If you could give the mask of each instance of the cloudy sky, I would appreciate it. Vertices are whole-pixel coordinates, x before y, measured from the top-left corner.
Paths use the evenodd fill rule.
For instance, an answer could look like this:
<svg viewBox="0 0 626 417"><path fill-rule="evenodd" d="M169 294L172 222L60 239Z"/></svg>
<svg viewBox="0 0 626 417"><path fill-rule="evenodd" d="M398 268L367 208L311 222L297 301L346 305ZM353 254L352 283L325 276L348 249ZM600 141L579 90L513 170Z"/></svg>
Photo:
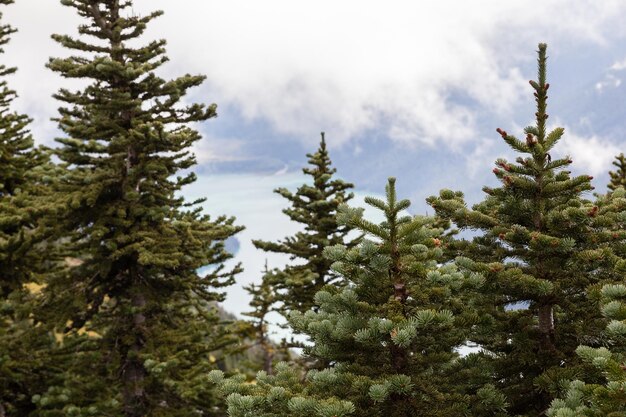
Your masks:
<svg viewBox="0 0 626 417"><path fill-rule="evenodd" d="M532 92L526 81L534 77L537 42L549 44L550 121L566 128L567 134L555 153L572 155L576 172L594 175L597 190L604 190L607 179L606 171L614 155L626 148L626 105L624 100L626 71L626 3L620 0L466 1L396 1L346 0L340 1L246 0L136 0L133 12L140 15L159 8L166 13L149 28L145 39L167 38L170 62L161 69L164 77L198 72L208 77L203 86L193 91L189 100L218 104L219 117L198 126L205 139L197 146L199 181L187 190L188 196L206 196L208 213L235 215L247 229L239 235L237 259L247 268L238 285L230 290L227 308L235 312L246 311L247 300L239 285L257 280L266 256L272 266L279 266L286 260L254 251L251 238L276 239L298 230L279 213L284 204L271 190L282 185L293 189L304 180L299 171L306 160L305 154L316 149L320 131L325 131L333 159L342 177L356 184L358 197L382 192L387 176L397 176L400 193L414 202L413 213L428 212L423 199L444 187L464 191L471 202L480 199L482 185L493 183L491 168L495 158L511 154L494 129L498 127L517 133L533 120ZM52 33L75 33L80 20L57 0L18 0L4 12L4 19L19 29L1 60L20 69L9 83L21 95L14 106L34 118L33 133L40 143L53 144L58 133L53 121L58 104L50 97L61 86L73 86L44 68L49 57L69 54L49 39Z"/></svg>

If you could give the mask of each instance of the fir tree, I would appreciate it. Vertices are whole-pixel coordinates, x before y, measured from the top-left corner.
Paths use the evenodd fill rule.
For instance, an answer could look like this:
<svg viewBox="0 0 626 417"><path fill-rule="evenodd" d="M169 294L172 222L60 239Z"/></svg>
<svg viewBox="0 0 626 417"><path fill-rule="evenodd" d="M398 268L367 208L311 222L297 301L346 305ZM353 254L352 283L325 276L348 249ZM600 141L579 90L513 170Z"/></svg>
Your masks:
<svg viewBox="0 0 626 417"><path fill-rule="evenodd" d="M618 417L626 415L626 285L622 284L604 286L602 291L605 301L602 313L611 321L606 330L611 350L604 347L596 348L581 346L575 351L581 358L601 370L606 379L606 384L586 384L580 380L572 381L564 398L553 401L552 405L547 414L551 417L578 417L582 416L595 417L605 416L612 417Z"/></svg>
<svg viewBox="0 0 626 417"><path fill-rule="evenodd" d="M546 44L539 44L538 81L530 81L537 103L536 124L525 129L526 138L522 141L498 128L504 141L520 155L514 164L499 158L493 171L502 184L499 188L483 188L489 196L471 210L466 207L462 193L443 190L438 198L430 197L429 202L440 216L451 220L462 229L481 230L483 234L463 245L461 253L467 257L462 263L465 267L486 273L487 281L481 299L483 319L471 339L482 346L498 385L508 397L513 415L537 416L543 415L560 380L569 378L580 370L574 352L581 340L597 341L604 325L593 299L588 296L588 288L603 278L597 271L611 250L594 247L594 241L603 230L593 225L607 221L590 202L582 199L582 193L592 189L588 175L572 177L566 169L572 162L569 158L552 158L550 153L563 136L562 127L547 132L546 123L547 119Z"/></svg>
<svg viewBox="0 0 626 417"><path fill-rule="evenodd" d="M616 171L608 171L611 179L608 185L609 190L613 191L619 187L626 187L626 158L622 152L620 155L616 156L612 164L617 168Z"/></svg>
<svg viewBox="0 0 626 417"><path fill-rule="evenodd" d="M469 295L484 282L479 274L465 274L452 263L437 266L442 254L440 238L443 230L432 227L434 218L402 215L409 206L409 200L397 200L394 179L390 179L387 189L387 200L368 198L366 203L381 211L385 220L378 225L363 218L363 210L342 207L339 222L364 233L367 237L356 247L337 245L326 248L325 254L333 262L333 270L347 281L345 288L327 287L316 295L317 311L293 312L289 320L295 332L309 335L312 344L305 348L305 354L329 364L328 368L321 370L309 370L303 383L297 371L280 364L274 377L260 372L255 385L243 383L242 379L221 380L221 374L213 373L210 378L221 383L223 392L228 395L229 414L234 417L250 415L277 416L363 416L384 415L392 417L465 415L474 408L490 410L485 415L499 415L504 406L503 399L490 385L470 396L454 387L453 363L458 356L455 349L463 344L475 317L467 305Z"/></svg>
<svg viewBox="0 0 626 417"><path fill-rule="evenodd" d="M252 284L243 288L253 297L249 305L255 310L243 314L251 318L251 323L254 334L254 342L253 347L260 349L262 360L262 368L266 373L271 374L273 367L273 362L276 348L269 336L269 328L268 315L276 311L276 305L277 299L272 283L275 278L276 271L268 270L267 262L260 286Z"/></svg>
<svg viewBox="0 0 626 417"><path fill-rule="evenodd" d="M292 206L282 211L293 221L299 223L304 227L304 231L299 232L278 242L252 241L256 247L265 251L288 254L292 260L304 261L296 265L290 265L285 268L283 276L278 276L274 285L286 311L298 310L303 312L313 307L315 294L326 285L336 283L339 277L330 270L331 261L322 256L325 247L340 244L345 244L350 247L357 243L358 239L348 240L347 235L351 229L337 224L336 213L339 205L348 201L353 197L353 193L345 193L354 186L332 176L337 172L332 165L326 145L324 133L322 133L320 145L316 153L307 155L310 166L302 169L304 173L312 178L313 184L304 184L293 193L284 188L279 188L274 191L290 202Z"/></svg>
<svg viewBox="0 0 626 417"><path fill-rule="evenodd" d="M42 390L47 375L42 358L52 345L52 341L41 327L36 327L32 319L34 296L30 289L36 289L41 283L41 274L44 268L40 247L46 235L41 218L50 208L42 197L45 192L45 173L51 169L45 149L35 147L28 129L31 119L26 115L15 112L10 107L17 93L8 87L7 81L3 78L0 82L0 301L0 416L26 416L34 409L30 398ZM0 45L5 45L16 30L9 25L0 25ZM0 65L0 78L15 73L16 68ZM10 5L14 0L0 0L1 5Z"/></svg>
<svg viewBox="0 0 626 417"><path fill-rule="evenodd" d="M33 202L33 193L42 191L42 172L48 159L44 150L35 148L33 139L28 129L31 119L26 115L13 112L10 107L16 93L8 87L6 80L1 80L0 85L0 196L1 212L0 233L2 233L0 257L3 272L0 284L0 297L5 298L13 291L18 290L26 283L33 281L32 273L24 256L37 237L33 235L36 216L41 213ZM9 25L1 25L0 30L0 46L9 42L10 35L17 31ZM4 77L13 73L18 69L0 65L0 76ZM13 3L13 0L0 0L0 4L7 5Z"/></svg>
<svg viewBox="0 0 626 417"><path fill-rule="evenodd" d="M139 44L148 24L162 13L154 12L140 18L131 12L132 0L62 0L62 4L72 8L86 21L78 28L79 36L53 35L53 39L74 52L74 56L50 59L48 67L64 77L87 80L90 84L82 91L59 90L54 97L63 103L57 121L65 136L59 139L58 156L68 170L54 185L64 205L64 215L58 219L58 234L69 237L67 250L80 260L72 268L51 277L45 291L44 305L47 320L63 332L63 347L72 360L61 381L35 400L41 416L71 415L80 416L94 415L157 416L219 415L213 395L203 382L211 368L210 353L230 343L211 305L223 298L218 289L230 284L239 267L227 271L222 263L232 256L225 250L224 241L240 230L229 217L208 218L196 204L201 201L186 202L178 193L196 177L188 171L196 162L189 148L202 137L187 125L216 117L216 106L180 103L189 89L201 84L205 77L188 75L164 81L154 72L166 62L164 40ZM216 265L203 277L197 270L206 265Z"/></svg>

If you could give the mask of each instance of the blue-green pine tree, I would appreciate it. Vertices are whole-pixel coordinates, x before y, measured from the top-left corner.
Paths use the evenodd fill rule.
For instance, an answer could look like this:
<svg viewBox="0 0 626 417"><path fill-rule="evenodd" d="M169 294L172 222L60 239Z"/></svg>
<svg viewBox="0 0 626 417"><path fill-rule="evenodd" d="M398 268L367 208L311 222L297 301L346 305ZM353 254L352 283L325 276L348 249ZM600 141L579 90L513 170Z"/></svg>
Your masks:
<svg viewBox="0 0 626 417"><path fill-rule="evenodd" d="M392 417L469 415L473 410L488 410L485 415L500 415L505 405L502 397L489 385L468 393L461 385L455 386L455 364L459 356L456 350L464 343L477 316L471 311L471 295L484 281L480 274L464 273L454 263L438 264L442 257L442 229L433 227L435 218L405 215L410 201L397 199L394 180L390 178L385 199L367 198L366 203L379 211L383 218L382 222L376 223L364 218L362 210L343 206L338 217L339 222L365 234L365 239L355 247L336 245L325 248L325 255L334 262L332 268L346 283L345 287L327 287L316 294L315 301L320 308L303 313L294 311L288 320L294 331L308 336L311 342L303 354L329 365L324 369L304 371L281 364L273 377L264 372L258 375L256 384L247 384L241 377L223 380L220 372L211 375L228 397L229 415L234 417L253 416L363 416L384 415Z"/></svg>
<svg viewBox="0 0 626 417"><path fill-rule="evenodd" d="M496 188L484 187L487 197L471 209L466 206L462 193L446 190L428 200L439 216L451 220L462 230L477 230L483 233L471 240L460 244L459 252L467 258L461 263L467 268L482 272L486 277L486 284L476 302L482 305L480 323L470 337L484 349L485 366L493 375L494 383L506 394L512 415L543 416L561 380L588 371L574 353L581 340L596 344L605 324L590 288L611 276L603 273L614 266L616 258L610 248L598 246L598 236L611 221L601 216L597 207L583 197L583 193L592 189L589 175L571 176L567 168L572 162L569 157L557 158L553 148L563 138L563 128L547 129L547 104L549 85L546 80L546 45L540 43L538 53L538 81L530 81L536 102L535 124L524 129L525 140L521 140L501 129L497 129L503 139L519 156L514 163L499 158L493 171L502 185Z"/></svg>
<svg viewBox="0 0 626 417"><path fill-rule="evenodd" d="M547 415L551 417L620 417L626 415L626 285L622 284L610 284L603 287L602 292L605 303L602 310L603 314L610 320L606 330L607 342L608 347L593 348L586 346L581 346L575 351L582 359L600 370L606 379L605 384L591 384L578 380L571 382L565 395L561 398L553 401Z"/></svg>

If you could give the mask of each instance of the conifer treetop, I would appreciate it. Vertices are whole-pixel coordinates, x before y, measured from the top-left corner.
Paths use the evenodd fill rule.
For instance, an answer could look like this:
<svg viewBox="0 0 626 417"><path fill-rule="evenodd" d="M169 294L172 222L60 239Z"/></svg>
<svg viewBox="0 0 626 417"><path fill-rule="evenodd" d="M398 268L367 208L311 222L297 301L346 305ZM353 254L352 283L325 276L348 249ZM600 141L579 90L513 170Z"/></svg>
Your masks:
<svg viewBox="0 0 626 417"><path fill-rule="evenodd" d="M337 207L353 198L353 193L346 192L354 185L334 177L336 170L332 165L327 146L324 132L322 132L319 147L315 153L307 154L309 166L303 168L303 173L312 178L312 184L302 184L294 193L285 188L279 188L274 191L290 202L290 206L282 210L291 220L302 225L304 230L276 242L253 240L254 246L265 251L288 254L291 260L304 260L301 264L287 266L282 277L276 275L276 289L281 296L281 300L287 309L307 310L312 306L315 293L325 285L337 283L337 275L330 270L331 262L323 256L323 249L328 246L339 244L355 245L359 238L347 241L347 236L351 229L336 222Z"/></svg>
<svg viewBox="0 0 626 417"><path fill-rule="evenodd" d="M187 201L178 193L197 178L191 169L197 161L190 149L202 136L188 124L216 117L216 106L182 102L189 90L201 84L206 77L188 74L167 80L155 73L166 61L164 39L141 43L148 24L163 13L159 11L142 16L134 15L131 0L61 0L84 19L77 37L53 34L53 39L73 52L70 56L50 59L47 67L64 77L88 81L82 90L61 89L53 96L62 103L57 121L63 134L56 152L66 171L53 185L65 210L58 220L59 233L65 235L68 249L83 262L51 277L44 292L51 323L65 329L66 335L79 340L76 352L85 352L64 375L74 391L60 407L76 407L77 411L93 408L100 414L140 417L157 413L164 416L191 414L193 409L215 407L215 399L203 388L199 375L210 370L209 353L225 347L231 342L211 305L224 299L221 288L232 283L240 267L226 268L224 262L233 256L226 251L224 241L241 230L232 217L221 216L214 219L202 213L197 201ZM96 341L81 342L79 330L95 331L101 337ZM100 362L98 381L85 374L85 370ZM37 402L40 408L60 406L47 396ZM215 266L205 275L197 271L206 265Z"/></svg>
<svg viewBox="0 0 626 417"><path fill-rule="evenodd" d="M174 194L196 179L194 172L176 176L181 171L192 167L196 161L188 148L202 137L186 123L203 121L216 116L216 105L184 104L180 102L189 89L202 83L205 77L188 75L165 81L154 73L167 59L164 55L165 40L153 41L143 46L129 47L130 41L143 35L148 23L163 13L157 11L142 17L128 14L132 1L63 0L62 4L73 8L89 22L79 27L80 39L65 35L53 35L54 39L67 48L93 54L91 59L76 55L65 58L51 58L47 66L64 77L89 79L93 82L83 91L60 90L54 97L66 104L60 111L59 126L68 136L56 140L62 145L56 153L71 170L59 187L68 195L68 204L81 213L72 220L79 224L99 217L101 221L81 230L86 233L94 232L101 233L120 221L121 211L111 217L102 214L102 205L112 205L111 210L126 210L124 227L141 224L144 231L134 232L122 242L118 241L109 253L109 260L134 256L141 264L175 268L189 257L182 252L171 253L167 239L148 237L152 234L172 233L162 229L169 219L177 221L171 225L187 227L197 219L200 213L197 209L184 212L191 205ZM224 222L224 236L212 235L215 231L204 230L206 239L223 238L239 229L228 226L232 221L221 217L217 223ZM132 205L145 206L140 210L121 209L119 199Z"/></svg>
<svg viewBox="0 0 626 417"><path fill-rule="evenodd" d="M0 84L0 129L1 133L0 138L0 196L13 195L21 190L22 184L27 183L29 171L41 163L41 157L33 150L34 141L28 129L28 125L32 120L26 115L16 113L12 111L10 106L17 95L15 91L9 88L6 79L1 79ZM10 40L10 36L18 30L7 24L1 24L0 29L0 46L6 45ZM0 78L17 72L17 68L0 64ZM13 0L1 0L0 4L5 5L13 4ZM0 47L0 54L5 51Z"/></svg>
<svg viewBox="0 0 626 417"><path fill-rule="evenodd" d="M598 208L583 198L584 193L593 189L590 182L592 177L587 175L573 176L567 168L572 162L569 156L558 158L552 153L556 144L563 138L564 128L547 129L547 100L550 87L546 79L547 61L546 44L538 44L538 79L530 81L536 103L535 124L524 129L525 140L521 140L501 129L496 129L502 138L519 156L512 162L499 157L493 172L502 185L498 187L483 187L487 198L470 209L465 204L462 193L443 189L438 197L430 197L428 201L439 216L452 221L458 228L479 230L483 233L463 245L464 255L473 260L465 266L487 274L488 285L484 287L483 311L493 319L492 325L482 327L473 340L494 354L495 376L512 405L511 413L528 416L549 406L547 390L555 388L550 381L558 380L557 374L571 372L563 369L563 361L576 362L574 352L582 335L599 334L602 328L600 316L586 295L588 286L598 282L599 275L591 272L598 266L589 260L600 255L592 249L597 229L594 224L602 222ZM578 320L585 323L584 330L571 324ZM510 310L517 303L525 308Z"/></svg>
<svg viewBox="0 0 626 417"><path fill-rule="evenodd" d="M615 191L619 187L626 187L626 158L623 153L620 153L611 164L617 168L615 171L609 171L610 178L610 182L608 185L608 190Z"/></svg>

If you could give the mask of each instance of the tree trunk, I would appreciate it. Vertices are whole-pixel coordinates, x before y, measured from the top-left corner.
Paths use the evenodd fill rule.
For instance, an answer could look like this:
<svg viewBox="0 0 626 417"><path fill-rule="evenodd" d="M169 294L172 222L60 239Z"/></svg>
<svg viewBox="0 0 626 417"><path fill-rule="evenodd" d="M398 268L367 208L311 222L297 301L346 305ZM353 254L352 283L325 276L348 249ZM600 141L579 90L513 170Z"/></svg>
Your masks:
<svg viewBox="0 0 626 417"><path fill-rule="evenodd" d="M132 331L134 339L126 355L123 371L123 387L124 415L127 417L143 417L147 415L146 410L147 401L144 388L145 378L147 374L140 356L142 352L145 342L144 337L146 317L143 310L146 304L145 296L140 292L133 296L132 301L133 308L136 309L132 317Z"/></svg>
<svg viewBox="0 0 626 417"><path fill-rule="evenodd" d="M405 304L408 297L408 292L404 280L401 276L401 272L402 268L400 262L400 254L397 243L395 242L396 238L395 233L391 233L392 245L391 254L392 262L389 274L393 286L394 294L394 299L402 305L402 312L405 317L407 316L405 308ZM403 348L397 346L392 342L390 342L390 351L392 360L392 364L395 370L399 373L404 373L408 363L407 351Z"/></svg>
<svg viewBox="0 0 626 417"><path fill-rule="evenodd" d="M263 347L263 351L264 359L263 368L265 372L269 375L273 375L273 368L272 366L274 354L273 353L273 347L271 346L267 343L265 343Z"/></svg>
<svg viewBox="0 0 626 417"><path fill-rule="evenodd" d="M541 345L543 349L548 350L555 350L554 341L554 328L553 305L549 304L547 305L543 305L539 307L538 318L538 325L541 337Z"/></svg>

